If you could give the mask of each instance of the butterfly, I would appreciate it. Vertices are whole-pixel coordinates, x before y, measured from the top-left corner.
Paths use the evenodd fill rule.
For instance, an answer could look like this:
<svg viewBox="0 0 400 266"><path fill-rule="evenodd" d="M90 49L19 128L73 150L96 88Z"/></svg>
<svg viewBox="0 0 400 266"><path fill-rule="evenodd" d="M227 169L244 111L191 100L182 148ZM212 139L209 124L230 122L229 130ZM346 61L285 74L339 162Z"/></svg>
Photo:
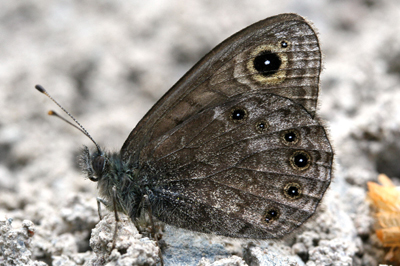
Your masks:
<svg viewBox="0 0 400 266"><path fill-rule="evenodd" d="M97 182L99 194L108 209L128 214L135 222L143 209L162 222L190 230L232 237L260 239L281 238L300 226L313 215L331 181L333 153L327 134L316 113L321 65L321 51L317 35L308 21L296 14L281 14L258 22L240 31L218 45L191 69L157 102L132 131L119 152L115 153L106 152L96 144L96 150L92 152L85 146L82 158L84 171L91 181Z"/></svg>

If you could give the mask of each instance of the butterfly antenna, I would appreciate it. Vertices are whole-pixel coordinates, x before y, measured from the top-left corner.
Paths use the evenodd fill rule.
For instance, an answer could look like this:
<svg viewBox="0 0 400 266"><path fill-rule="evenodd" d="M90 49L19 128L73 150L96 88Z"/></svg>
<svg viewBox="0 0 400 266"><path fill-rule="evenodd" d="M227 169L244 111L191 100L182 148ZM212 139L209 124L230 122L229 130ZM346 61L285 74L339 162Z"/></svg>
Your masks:
<svg viewBox="0 0 400 266"><path fill-rule="evenodd" d="M90 135L86 129L66 110L40 85L36 85L35 88L40 92L44 94L49 98L63 111L76 123L76 125L74 124L62 117L54 111L49 111L48 114L49 115L57 117L76 128L80 131L92 141L95 145L99 153L101 153L101 151L100 147L94 140Z"/></svg>

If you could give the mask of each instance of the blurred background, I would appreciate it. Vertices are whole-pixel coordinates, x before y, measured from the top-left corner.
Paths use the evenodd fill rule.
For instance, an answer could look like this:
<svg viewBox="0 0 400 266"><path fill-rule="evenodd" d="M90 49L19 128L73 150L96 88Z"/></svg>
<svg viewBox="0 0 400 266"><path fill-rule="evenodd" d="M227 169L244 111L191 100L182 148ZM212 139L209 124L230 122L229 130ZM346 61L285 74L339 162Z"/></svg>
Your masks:
<svg viewBox="0 0 400 266"><path fill-rule="evenodd" d="M330 193L341 195L336 201L352 202L352 206L343 207L354 223L357 237L372 235L373 221L359 222L367 216L365 201L366 181L376 180L377 173L385 173L396 180L400 175L400 144L398 140L400 123L400 2L396 0L328 0L310 1L283 0L279 1L263 0L178 1L174 0L125 1L119 0L52 1L48 0L22 1L2 0L0 7L0 217L14 218L15 227L24 219L29 219L40 225L45 216L58 215L57 210L76 194L84 194L96 211L96 186L81 175L77 159L83 145L93 146L89 139L72 127L46 114L51 108L62 114L51 101L34 89L34 85L41 84L71 113L75 116L101 146L118 151L134 126L160 97L205 54L230 35L259 20L281 13L295 12L311 20L318 31L324 56L319 103L319 114L326 122L336 153L336 176ZM382 257L381 253L364 251L355 261L368 261L365 254L374 264Z"/></svg>

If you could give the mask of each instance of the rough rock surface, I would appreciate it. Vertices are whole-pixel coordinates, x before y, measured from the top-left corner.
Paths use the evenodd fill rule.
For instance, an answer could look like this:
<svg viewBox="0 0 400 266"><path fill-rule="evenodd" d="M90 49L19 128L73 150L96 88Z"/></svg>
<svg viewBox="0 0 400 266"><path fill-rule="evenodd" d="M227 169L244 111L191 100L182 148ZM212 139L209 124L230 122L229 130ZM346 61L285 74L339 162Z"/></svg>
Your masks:
<svg viewBox="0 0 400 266"><path fill-rule="evenodd" d="M39 82L87 128L97 142L113 150L118 150L136 123L150 108L189 68L218 43L249 24L270 16L286 12L297 12L311 20L319 31L324 60L318 113L326 121L336 153L335 177L316 216L293 235L281 241L246 241L193 233L167 226L160 243L166 265L377 265L383 262L384 252L373 231L374 221L366 201L366 181L376 181L378 173L385 173L399 185L400 123L400 6L399 0L309 1L282 0L160 1L52 1L48 0L26 1L4 0L0 10L0 76L1 82L0 103L0 265L153 265L159 260L158 249L155 242L139 235L130 221L121 215L116 246L110 254L115 223L113 214L108 214L99 224L96 201L96 185L82 177L76 159L83 145L92 145L90 141L72 127L46 115L46 111L57 107L32 87Z"/></svg>

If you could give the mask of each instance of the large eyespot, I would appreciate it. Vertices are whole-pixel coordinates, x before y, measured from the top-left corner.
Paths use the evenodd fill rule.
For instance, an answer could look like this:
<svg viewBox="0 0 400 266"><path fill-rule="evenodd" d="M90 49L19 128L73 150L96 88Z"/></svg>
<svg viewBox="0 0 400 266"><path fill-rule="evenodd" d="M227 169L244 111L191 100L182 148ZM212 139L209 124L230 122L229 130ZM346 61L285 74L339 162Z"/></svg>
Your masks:
<svg viewBox="0 0 400 266"><path fill-rule="evenodd" d="M275 207L268 208L264 216L264 222L269 223L274 220L277 220L279 218L280 214L280 213L279 209Z"/></svg>
<svg viewBox="0 0 400 266"><path fill-rule="evenodd" d="M300 134L297 130L291 129L292 130L283 131L281 134L281 140L283 144L288 145L295 145L299 142L300 138Z"/></svg>
<svg viewBox="0 0 400 266"><path fill-rule="evenodd" d="M291 155L290 159L290 163L292 167L296 170L298 170L302 171L306 170L310 167L311 163L311 157L308 152L304 151L296 151Z"/></svg>
<svg viewBox="0 0 400 266"><path fill-rule="evenodd" d="M273 44L260 45L251 50L249 55L246 57L249 59L246 64L246 70L241 68L241 65L238 66L237 70L235 70L235 75L241 75L238 79L244 78L242 71L246 71L247 75L244 77L248 77L257 82L263 84L278 84L282 82L286 79L287 75L287 69L289 69L289 59L292 55L288 53L288 49L290 49L290 43L286 41L280 40L277 43ZM287 48L283 46L288 45Z"/></svg>
<svg viewBox="0 0 400 266"><path fill-rule="evenodd" d="M236 107L231 110L230 118L233 122L238 123L236 122L241 122L247 119L248 115L247 110L241 107Z"/></svg>
<svg viewBox="0 0 400 266"><path fill-rule="evenodd" d="M302 186L298 183L294 182L289 182L291 183L286 184L284 188L283 189L284 196L292 200L297 199L301 197L303 192Z"/></svg>
<svg viewBox="0 0 400 266"><path fill-rule="evenodd" d="M92 166L94 171L97 176L101 176L102 173L104 169L105 163L105 157L101 155L99 155L95 157L92 162Z"/></svg>
<svg viewBox="0 0 400 266"><path fill-rule="evenodd" d="M268 123L264 120L261 120L257 122L256 121L255 128L258 133L262 133L266 131L267 131L268 127L269 127Z"/></svg>
<svg viewBox="0 0 400 266"><path fill-rule="evenodd" d="M280 58L276 53L269 51L263 51L255 57L254 62L253 60L254 67L258 72L260 74L264 76L265 77L269 77L275 74L279 69L282 63L281 59Z"/></svg>

